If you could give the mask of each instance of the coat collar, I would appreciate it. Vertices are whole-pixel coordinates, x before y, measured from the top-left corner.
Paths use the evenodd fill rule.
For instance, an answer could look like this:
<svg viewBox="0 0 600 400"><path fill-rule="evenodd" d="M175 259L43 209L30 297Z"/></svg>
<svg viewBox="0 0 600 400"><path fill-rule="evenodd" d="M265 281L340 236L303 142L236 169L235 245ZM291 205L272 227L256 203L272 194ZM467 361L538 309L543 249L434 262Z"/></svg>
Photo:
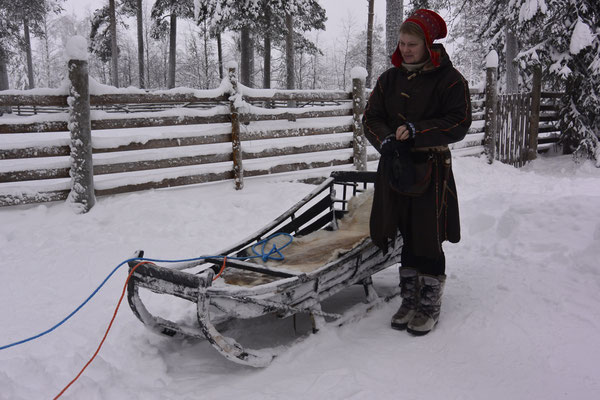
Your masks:
<svg viewBox="0 0 600 400"><path fill-rule="evenodd" d="M452 64L450 59L443 45L436 43L431 46L431 53L435 54L438 61L438 66L433 63L431 57L421 70L417 71L417 73L427 73L432 71L437 70ZM398 67L403 71L409 74L416 73L413 71L408 71L404 66L400 65Z"/></svg>

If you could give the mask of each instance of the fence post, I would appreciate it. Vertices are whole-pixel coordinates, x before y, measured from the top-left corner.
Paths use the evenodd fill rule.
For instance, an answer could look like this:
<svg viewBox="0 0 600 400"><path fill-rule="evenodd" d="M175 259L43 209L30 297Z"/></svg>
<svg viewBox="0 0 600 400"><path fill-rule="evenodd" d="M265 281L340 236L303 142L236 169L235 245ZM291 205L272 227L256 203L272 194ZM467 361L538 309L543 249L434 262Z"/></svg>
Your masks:
<svg viewBox="0 0 600 400"><path fill-rule="evenodd" d="M356 67L351 70L352 80L353 119L353 153L354 167L359 171L365 171L367 168L367 162L366 145L362 122L362 118L365 108L365 83L368 73L365 68L360 67Z"/></svg>
<svg viewBox="0 0 600 400"><path fill-rule="evenodd" d="M490 164L493 163L495 156L495 149L497 133L497 120L498 106L497 83L498 53L494 50L491 50L486 57L486 75L485 98L485 126L484 143L485 153Z"/></svg>
<svg viewBox="0 0 600 400"><path fill-rule="evenodd" d="M534 68L533 73L533 77L531 97L531 106L530 127L528 147L527 161L531 161L537 158L538 138L540 117L541 95L541 84L542 76L541 65L537 64Z"/></svg>
<svg viewBox="0 0 600 400"><path fill-rule="evenodd" d="M87 213L96 202L94 188L92 150L88 66L86 49L87 44L84 38L75 36L67 44L67 52L70 57L68 64L68 74L70 82L70 86L68 99L69 109L68 128L70 132L70 155L71 165L70 169L71 183L71 188L68 199L74 206L77 213Z"/></svg>
<svg viewBox="0 0 600 400"><path fill-rule="evenodd" d="M242 152L240 136L240 127L239 112L236 103L238 101L242 101L242 96L238 89L237 70L237 63L231 62L227 64L228 78L231 82L232 90L231 94L229 98L230 104L230 109L232 128L232 135L231 139L232 145L232 150L233 166L235 189L239 190L243 189L243 173Z"/></svg>

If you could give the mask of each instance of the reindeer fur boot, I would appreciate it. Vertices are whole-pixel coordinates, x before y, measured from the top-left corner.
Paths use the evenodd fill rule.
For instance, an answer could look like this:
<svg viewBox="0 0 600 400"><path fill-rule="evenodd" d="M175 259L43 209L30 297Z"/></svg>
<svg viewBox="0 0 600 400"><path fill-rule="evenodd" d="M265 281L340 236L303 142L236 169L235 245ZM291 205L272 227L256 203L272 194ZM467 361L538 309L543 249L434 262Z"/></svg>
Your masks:
<svg viewBox="0 0 600 400"><path fill-rule="evenodd" d="M438 322L441 308L441 300L446 279L446 275L431 276L433 275L419 275L419 281L420 289L419 300L416 312L410 321L407 326L407 331L414 335L421 336L430 332Z"/></svg>
<svg viewBox="0 0 600 400"><path fill-rule="evenodd" d="M409 323L415 314L418 306L419 281L417 271L416 269L408 267L400 267L399 269L402 303L400 307L393 317L391 323L392 328L400 330L406 329Z"/></svg>

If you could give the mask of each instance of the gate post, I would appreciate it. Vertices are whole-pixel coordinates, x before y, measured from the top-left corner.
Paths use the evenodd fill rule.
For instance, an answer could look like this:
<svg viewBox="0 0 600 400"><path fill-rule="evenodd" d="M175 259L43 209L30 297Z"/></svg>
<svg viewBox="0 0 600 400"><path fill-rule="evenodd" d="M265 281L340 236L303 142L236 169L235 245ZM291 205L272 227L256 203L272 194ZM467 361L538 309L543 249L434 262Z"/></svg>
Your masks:
<svg viewBox="0 0 600 400"><path fill-rule="evenodd" d="M352 80L353 120L353 153L354 167L359 171L365 171L367 168L367 162L366 145L362 122L362 118L365 108L365 84L367 73L366 69L360 67L356 67L351 70Z"/></svg>
<svg viewBox="0 0 600 400"><path fill-rule="evenodd" d="M542 76L541 65L537 64L534 68L533 73L533 77L531 99L531 106L530 127L528 147L527 161L531 161L537 158L538 138L540 117L541 95L541 82Z"/></svg>
<svg viewBox="0 0 600 400"><path fill-rule="evenodd" d="M236 105L237 100L242 100L242 96L238 89L237 70L237 63L231 62L227 64L228 78L230 80L232 88L229 99L230 103L230 111L232 127L232 134L231 138L232 148L233 168L235 188L237 190L243 189L243 171L242 152L240 134L240 128L239 111Z"/></svg>
<svg viewBox="0 0 600 400"><path fill-rule="evenodd" d="M497 132L498 95L497 94L497 79L498 55L495 50L491 50L486 57L486 75L485 98L485 126L484 143L485 153L490 164L492 163L495 157L495 151Z"/></svg>
<svg viewBox="0 0 600 400"><path fill-rule="evenodd" d="M68 75L70 82L69 95L67 99L69 106L68 128L70 132L70 162L71 189L67 200L72 203L77 213L87 213L95 204L92 151L89 84L87 54L87 43L85 39L79 36L75 36L67 43L68 67Z"/></svg>

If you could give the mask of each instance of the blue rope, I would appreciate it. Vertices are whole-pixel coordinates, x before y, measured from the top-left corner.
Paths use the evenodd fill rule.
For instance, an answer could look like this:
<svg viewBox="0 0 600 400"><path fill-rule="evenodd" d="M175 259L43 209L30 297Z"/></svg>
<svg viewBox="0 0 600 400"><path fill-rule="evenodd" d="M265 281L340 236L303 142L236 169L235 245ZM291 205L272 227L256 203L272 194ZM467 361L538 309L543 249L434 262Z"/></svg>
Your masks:
<svg viewBox="0 0 600 400"><path fill-rule="evenodd" d="M73 311L62 320L50 328L38 334L22 340L6 345L0 347L1 351L39 338L50 333L65 323L86 305L99 291L114 274L119 268L131 261L144 261L168 263L187 262L195 261L212 258L224 258L227 256L221 255L215 256L202 256L194 258L175 260L166 260L146 258L131 258L124 261L114 268L95 290ZM229 259L240 260L260 258L265 262L269 260L285 260L281 251L292 243L293 238L290 234L284 233L276 233L256 243L251 247L255 255L243 257L226 257ZM274 243L269 251L265 253L265 248L270 241L279 236L287 236L290 240L279 248ZM260 245L260 253L255 250Z"/></svg>

